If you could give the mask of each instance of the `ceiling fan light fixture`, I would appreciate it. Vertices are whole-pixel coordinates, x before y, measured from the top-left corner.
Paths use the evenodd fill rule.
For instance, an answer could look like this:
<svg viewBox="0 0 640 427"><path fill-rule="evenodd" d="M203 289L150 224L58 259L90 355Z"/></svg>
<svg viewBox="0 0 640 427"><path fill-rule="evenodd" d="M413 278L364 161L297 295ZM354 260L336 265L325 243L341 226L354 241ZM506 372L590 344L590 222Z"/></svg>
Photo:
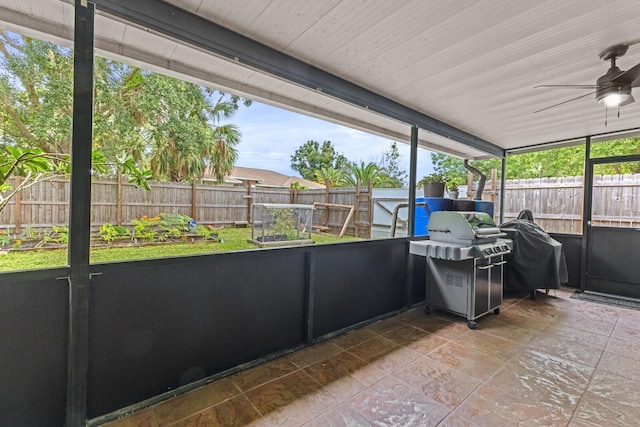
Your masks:
<svg viewBox="0 0 640 427"><path fill-rule="evenodd" d="M607 107L616 107L626 100L630 96L627 94L622 94L615 93L605 96L602 100Z"/></svg>
<svg viewBox="0 0 640 427"><path fill-rule="evenodd" d="M616 107L625 102L631 95L631 89L630 84L629 86L611 87L599 90L596 96L598 103L603 104L607 107Z"/></svg>

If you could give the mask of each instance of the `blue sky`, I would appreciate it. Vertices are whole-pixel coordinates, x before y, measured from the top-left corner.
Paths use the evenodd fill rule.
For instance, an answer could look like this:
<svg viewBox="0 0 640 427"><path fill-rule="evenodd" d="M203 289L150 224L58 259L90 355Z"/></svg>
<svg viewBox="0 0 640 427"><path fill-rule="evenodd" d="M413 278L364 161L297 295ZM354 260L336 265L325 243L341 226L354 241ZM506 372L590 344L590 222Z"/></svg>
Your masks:
<svg viewBox="0 0 640 427"><path fill-rule="evenodd" d="M290 159L296 149L309 140L323 141L329 140L336 149L351 161L378 161L384 152L391 146L392 140L373 135L308 116L263 104L254 101L250 107L241 107L230 121L238 126L242 134L239 150L239 159L236 166L259 168L273 170L288 175L300 175L290 168ZM418 153L418 179L432 171L429 151L420 149ZM401 166L409 173L409 144L399 143L398 147L401 155Z"/></svg>

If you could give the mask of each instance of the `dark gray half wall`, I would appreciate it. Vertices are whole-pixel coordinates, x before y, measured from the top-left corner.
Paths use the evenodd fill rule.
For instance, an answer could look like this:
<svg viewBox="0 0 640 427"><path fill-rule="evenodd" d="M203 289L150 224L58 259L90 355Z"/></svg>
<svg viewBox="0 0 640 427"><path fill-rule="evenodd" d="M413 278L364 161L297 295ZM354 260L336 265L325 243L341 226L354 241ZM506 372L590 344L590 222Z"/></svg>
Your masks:
<svg viewBox="0 0 640 427"><path fill-rule="evenodd" d="M68 316L68 281L53 279L46 280L14 281L20 276L15 274L7 275L2 274L0 278L0 426L64 426L66 401Z"/></svg>
<svg viewBox="0 0 640 427"><path fill-rule="evenodd" d="M301 251L269 251L228 254L191 258L188 263L169 259L162 262L142 262L123 264L94 278L92 283L89 386L89 418L96 417L280 350L300 345L303 340L304 315L305 253Z"/></svg>
<svg viewBox="0 0 640 427"><path fill-rule="evenodd" d="M329 245L316 248L315 258L314 327L313 336L317 337L402 308L405 300L406 290L406 265L408 254L407 240L402 239L338 245Z"/></svg>

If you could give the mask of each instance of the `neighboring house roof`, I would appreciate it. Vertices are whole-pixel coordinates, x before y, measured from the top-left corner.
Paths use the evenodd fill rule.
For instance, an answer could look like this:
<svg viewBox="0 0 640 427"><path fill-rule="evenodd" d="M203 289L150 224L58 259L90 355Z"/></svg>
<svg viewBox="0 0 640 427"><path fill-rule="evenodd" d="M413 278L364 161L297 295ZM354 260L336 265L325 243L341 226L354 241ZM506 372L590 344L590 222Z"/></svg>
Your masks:
<svg viewBox="0 0 640 427"><path fill-rule="evenodd" d="M284 187L288 188L295 182L296 182L311 189L318 189L325 188L325 186L316 182L310 181L300 177L290 176L270 170L256 168L238 167L234 167L230 174L225 178L225 182L232 183L240 183L249 180L253 180L258 181L257 186L278 187ZM205 175L205 180L211 176L208 172Z"/></svg>

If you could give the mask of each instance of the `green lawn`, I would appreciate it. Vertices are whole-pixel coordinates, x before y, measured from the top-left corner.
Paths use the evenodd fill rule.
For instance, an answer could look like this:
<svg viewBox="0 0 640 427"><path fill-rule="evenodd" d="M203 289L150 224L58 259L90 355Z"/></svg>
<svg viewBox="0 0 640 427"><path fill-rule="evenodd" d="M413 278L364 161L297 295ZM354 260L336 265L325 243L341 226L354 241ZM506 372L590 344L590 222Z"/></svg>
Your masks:
<svg viewBox="0 0 640 427"><path fill-rule="evenodd" d="M252 249L257 249L256 245L247 242L251 237L251 228L226 228L218 232L220 240L225 242L172 243L159 245L105 248L92 248L90 256L91 263L177 256L223 252ZM12 251L0 255L0 271L11 271L63 266L67 264L67 249L56 249L54 250L20 251ZM312 240L317 244L333 243L343 241L355 240L354 237L346 236L342 238L333 235L313 233Z"/></svg>

